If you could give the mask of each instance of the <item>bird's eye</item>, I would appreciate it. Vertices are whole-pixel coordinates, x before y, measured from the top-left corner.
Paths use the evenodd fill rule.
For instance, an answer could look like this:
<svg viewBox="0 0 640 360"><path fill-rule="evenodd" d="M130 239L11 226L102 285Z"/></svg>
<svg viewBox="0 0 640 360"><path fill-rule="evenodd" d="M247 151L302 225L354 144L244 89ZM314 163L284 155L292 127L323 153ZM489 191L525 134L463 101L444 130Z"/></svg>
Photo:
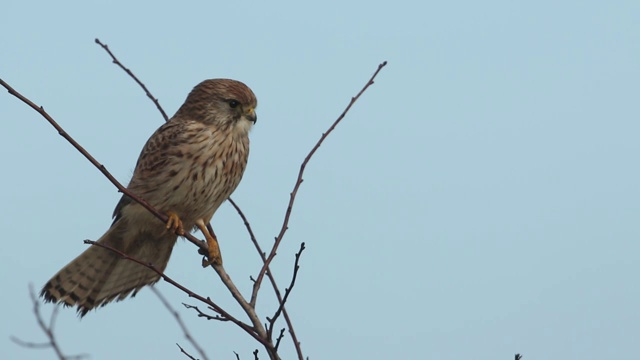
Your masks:
<svg viewBox="0 0 640 360"><path fill-rule="evenodd" d="M230 107L232 108L236 108L239 104L240 103L236 100L229 100L228 102Z"/></svg>

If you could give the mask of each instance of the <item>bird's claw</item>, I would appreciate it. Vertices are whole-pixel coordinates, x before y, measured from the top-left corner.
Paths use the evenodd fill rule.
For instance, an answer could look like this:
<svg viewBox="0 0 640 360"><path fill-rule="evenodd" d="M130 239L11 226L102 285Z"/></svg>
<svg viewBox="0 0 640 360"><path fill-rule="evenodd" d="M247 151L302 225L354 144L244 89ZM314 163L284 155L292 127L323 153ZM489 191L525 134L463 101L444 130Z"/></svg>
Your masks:
<svg viewBox="0 0 640 360"><path fill-rule="evenodd" d="M221 254L218 242L216 238L207 233L204 234L207 241L208 248L207 255L207 259L203 259L202 264L203 267L206 267L210 265L222 265L222 261Z"/></svg>
<svg viewBox="0 0 640 360"><path fill-rule="evenodd" d="M210 265L222 265L222 261L221 254L218 242L216 236L211 232L207 228L207 227L202 219L196 221L196 225L200 230L205 237L208 248L206 252L207 259L203 259L202 264L203 267L206 267Z"/></svg>
<svg viewBox="0 0 640 360"><path fill-rule="evenodd" d="M168 219L166 225L166 229L173 232L177 234L177 235L184 236L185 234L184 228L182 222L177 214L173 212L168 212L167 215L168 215Z"/></svg>

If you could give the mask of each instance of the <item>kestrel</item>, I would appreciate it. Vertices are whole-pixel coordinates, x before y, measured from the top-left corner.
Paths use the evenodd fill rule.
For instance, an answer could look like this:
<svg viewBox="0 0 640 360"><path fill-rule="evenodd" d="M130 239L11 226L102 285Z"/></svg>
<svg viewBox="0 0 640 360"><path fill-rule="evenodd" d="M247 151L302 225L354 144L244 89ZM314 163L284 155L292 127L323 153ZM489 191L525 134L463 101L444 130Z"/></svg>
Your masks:
<svg viewBox="0 0 640 360"><path fill-rule="evenodd" d="M255 112L257 101L253 92L242 82L226 79L204 80L194 88L176 114L150 137L141 152L132 178L127 189L170 217L166 225L125 194L116 206L112 225L98 242L119 250L136 259L152 264L161 271L165 269L178 235L197 227L205 235L209 248L209 261L217 264L222 262L216 238L206 228L214 213L238 186L246 166L249 152L249 131L257 119ZM105 305L113 300L123 300L131 293L135 294L143 287L159 281L159 275L144 266L122 258L112 251L92 245L50 279L40 293L47 302L56 302L76 307L81 317L95 307Z"/></svg>

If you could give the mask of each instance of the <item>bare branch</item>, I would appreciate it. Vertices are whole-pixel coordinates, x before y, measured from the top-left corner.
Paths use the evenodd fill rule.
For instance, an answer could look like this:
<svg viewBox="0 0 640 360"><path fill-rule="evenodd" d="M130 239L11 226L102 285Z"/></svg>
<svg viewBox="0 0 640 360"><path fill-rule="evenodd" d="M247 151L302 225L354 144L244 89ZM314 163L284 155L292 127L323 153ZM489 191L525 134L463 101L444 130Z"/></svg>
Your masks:
<svg viewBox="0 0 640 360"><path fill-rule="evenodd" d="M300 267L299 264L300 257L305 248L305 243L303 242L300 247L300 249L295 255L294 269L291 282L289 287L285 289L285 293L284 298L280 301L279 306L274 315L271 319L267 318L270 324L268 331L269 338L271 338L275 324L282 311L289 296L295 284L298 272Z"/></svg>
<svg viewBox="0 0 640 360"><path fill-rule="evenodd" d="M243 221L252 242L257 251L261 256L264 259L266 255L262 250L259 244L251 226L247 218L244 213L236 202L229 197L228 201L234 208ZM253 293L250 302L255 308L255 302L254 298L255 296Z"/></svg>
<svg viewBox="0 0 640 360"><path fill-rule="evenodd" d="M245 312L249 317L255 329L262 338L269 339L266 337L267 333L262 324L254 309L244 298L231 279L229 275L221 264L212 264L211 266L218 274L221 280L230 292L238 304L242 307Z"/></svg>
<svg viewBox="0 0 640 360"><path fill-rule="evenodd" d="M145 92L147 96L156 106L156 107L160 112L165 120L167 122L169 118L163 109L160 105L158 99L154 97L143 83L134 75L132 71L124 66L115 56L110 50L108 46L104 44L96 37L95 42L103 48L109 55L112 59L114 64L118 66L128 74L138 85L142 87Z"/></svg>
<svg viewBox="0 0 640 360"><path fill-rule="evenodd" d="M65 139L95 166L120 192L126 195L143 206L160 220L166 223L168 217L158 211L146 201L131 192L115 179L115 177L107 170L105 166L101 164L91 155L77 142L46 112L42 106L38 106L27 98L14 89L0 78L0 84L8 90L10 94L14 96L36 111L46 119L58 132L61 136ZM202 241L192 238L198 242L203 243L202 246L206 247ZM193 242L191 238L189 240Z"/></svg>
<svg viewBox="0 0 640 360"><path fill-rule="evenodd" d="M10 340L18 345L26 348L41 349L48 348L52 345L48 342L44 343L40 343L30 342L24 341L14 336L10 336Z"/></svg>
<svg viewBox="0 0 640 360"><path fill-rule="evenodd" d="M229 202L234 208L243 221L244 224L249 234L251 240L256 250L259 254L264 264L266 260L266 253L262 249L258 242L256 237L248 220L244 213L241 209L236 203L236 202L229 198ZM279 304L282 300L281 298L278 287L275 280L271 274L270 269L267 268L267 276L271 279L272 285L276 293ZM250 301L250 305L255 308L257 300L258 290L259 292L259 286L255 286L255 280Z"/></svg>
<svg viewBox="0 0 640 360"><path fill-rule="evenodd" d="M194 310L197 312L198 316L204 318L208 320L216 320L224 322L228 321L230 320L219 315L212 316L203 312L196 306L184 303L182 303L185 308ZM215 311L214 309L210 308L211 310Z"/></svg>
<svg viewBox="0 0 640 360"><path fill-rule="evenodd" d="M197 360L196 358L191 355L186 351L177 343L176 344L180 350L181 352L182 353L186 355L184 356L186 356L192 360Z"/></svg>
<svg viewBox="0 0 640 360"><path fill-rule="evenodd" d="M356 96L352 98L346 108L322 136L308 154L302 163L298 175L297 180L291 193L289 202L285 214L282 226L269 255L262 268L256 280L258 287L261 282L270 263L275 256L279 245L283 239L284 235L288 228L288 224L295 200L298 191L303 181L303 176L305 168L313 156L328 136L336 127L346 115L351 108L360 97L370 86L374 84L374 80L383 67L387 65L387 61L385 61L379 65L377 69L368 81Z"/></svg>
<svg viewBox="0 0 640 360"><path fill-rule="evenodd" d="M265 254L261 249L246 218L240 209L230 197L228 200L234 206L242 218L253 242L263 261L263 266L254 284L250 301L247 303L230 278L222 266L212 266L216 271L233 296L250 318L256 330L262 334L261 329L261 325L255 313L255 307L258 291L265 274L268 276L276 294L279 303L282 304L283 300L274 278L269 270L269 265L275 256L278 247L286 231L296 194L303 180L302 177L306 165L325 139L336 127L353 105L369 86L373 84L376 76L387 63L385 60L377 69L368 82L356 96L352 98L345 110L323 135L312 149L303 162L301 166L297 181L291 194L282 228L273 246L268 258L265 258ZM167 122L168 118L157 99L153 97L146 87L128 68L124 67L121 63L113 54L108 47L96 39L96 43L103 47L111 57L114 63L118 65L140 85L147 95L154 103ZM284 307L280 306L279 311L282 311L288 326L298 354L298 358L302 360L303 356L289 317ZM205 254L202 244L193 243L200 247L200 253ZM210 223L208 225L210 232L213 233Z"/></svg>
<svg viewBox="0 0 640 360"><path fill-rule="evenodd" d="M285 328L282 328L276 340L275 346L276 352L278 349L281 341L284 336Z"/></svg>
<svg viewBox="0 0 640 360"><path fill-rule="evenodd" d="M203 360L208 360L208 357L204 351L197 342L192 336L189 330L181 319L180 315L171 305L158 289L155 288L155 286L150 286L152 291L159 299L168 311L171 313L182 330L186 339L196 350L200 355Z"/></svg>
<svg viewBox="0 0 640 360"><path fill-rule="evenodd" d="M261 248L255 236L247 218L238 205L229 197L229 201L242 219L253 243L264 264L266 261L266 254ZM291 320L286 309L286 307L282 306L282 312L290 332L293 341L296 348L299 360L303 360L300 344L297 340L297 337ZM282 304L283 299L275 279L268 266L267 268L266 274L269 279L279 304ZM257 301L257 295L260 288L260 284L256 284L256 282L251 276L250 278L254 283L250 304L254 309Z"/></svg>
<svg viewBox="0 0 640 360"><path fill-rule="evenodd" d="M304 248L304 243L300 251L296 256L296 263L291 285L285 292L285 298L281 297L278 287L269 267L288 228L288 224L297 193L303 181L303 174L307 164L326 138L344 117L353 105L372 83L376 76L387 63L381 63L368 82L350 102L342 113L322 136L306 157L300 167L297 179L290 197L281 229L268 256L262 251L245 216L233 200L229 199L244 221L256 249L260 254L263 261L263 265L255 281L250 302L246 301L234 284L222 265L211 265L222 281L251 320L253 328L246 324L230 316L207 298L195 294L157 270L152 264L145 264L140 261L107 246L86 240L85 243L103 247L120 254L124 258L138 263L156 272L165 280L189 295L209 305L212 310L220 314L220 317L233 322L247 332L264 346L271 359L279 359L272 342L272 335L273 327L278 316L282 313L288 325L299 359L303 359L300 344L297 339L288 315L284 306L294 284L297 273L299 256ZM46 111L16 91L0 78L0 83L13 95L41 114L54 128L109 179L120 192L139 203L163 222L167 222L167 216L161 213L143 199L130 192L121 184L94 158L56 123ZM279 307L275 314L267 333L255 312L255 306L258 291L265 274L269 278L278 299ZM165 120L169 119L158 101L138 78L116 58L107 46L96 39L95 41L110 55L114 63L122 69L139 84L161 113ZM190 234L185 234L184 237L198 247L201 253L206 253L207 247L206 243ZM277 339L278 345L282 339L283 331ZM256 349L254 356L258 358Z"/></svg>
<svg viewBox="0 0 640 360"><path fill-rule="evenodd" d="M26 348L37 349L52 348L60 360L78 360L89 357L87 354L74 355L70 356L64 355L57 342L54 332L55 322L59 308L58 306L55 307L52 313L49 325L46 324L43 319L40 310L40 304L36 297L32 283L29 286L29 292L31 300L33 304L33 311L39 326L46 336L48 340L47 342L37 343L24 341L16 337L12 336L9 338L15 343Z"/></svg>
<svg viewBox="0 0 640 360"><path fill-rule="evenodd" d="M297 193L303 181L303 176L306 166L327 137L343 119L354 104L369 87L374 84L374 80L382 69L387 65L387 60L378 65L377 69L368 81L355 97L352 98L349 103L341 114L321 137L305 158L301 165L295 185L290 195L290 199L286 211L281 229L268 256L264 262L263 266L254 283L254 292L259 288L272 260L275 256L278 248L288 228L288 224ZM288 314L284 312L284 316L289 328L290 334L299 359L300 360L304 359L299 342L291 324ZM272 284L277 295L279 298L279 291L272 278Z"/></svg>
<svg viewBox="0 0 640 360"><path fill-rule="evenodd" d="M164 280L185 293L190 297L194 298L208 305L216 312L241 328L247 333L262 344L267 348L272 348L272 346L266 338L259 335L256 330L248 325L232 316L214 302L208 297L206 298L190 290L172 279L156 268L153 264L147 263L132 257L114 248L104 244L89 240L84 240L84 244L89 244L109 250L119 255L124 259L132 261L141 265L153 271L157 274Z"/></svg>

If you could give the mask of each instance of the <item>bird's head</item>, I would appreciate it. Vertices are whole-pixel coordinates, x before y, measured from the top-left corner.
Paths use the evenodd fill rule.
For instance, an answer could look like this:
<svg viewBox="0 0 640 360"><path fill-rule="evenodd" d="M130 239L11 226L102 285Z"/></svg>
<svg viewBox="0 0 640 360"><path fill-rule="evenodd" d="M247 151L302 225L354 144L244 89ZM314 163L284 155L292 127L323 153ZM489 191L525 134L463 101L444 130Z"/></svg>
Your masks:
<svg viewBox="0 0 640 360"><path fill-rule="evenodd" d="M174 117L180 117L222 127L228 127L238 130L248 132L251 127L257 120L257 116L255 112L257 105L257 100L252 90L243 83L235 80L227 79L210 79L202 82L195 87L190 93L185 101Z"/></svg>

